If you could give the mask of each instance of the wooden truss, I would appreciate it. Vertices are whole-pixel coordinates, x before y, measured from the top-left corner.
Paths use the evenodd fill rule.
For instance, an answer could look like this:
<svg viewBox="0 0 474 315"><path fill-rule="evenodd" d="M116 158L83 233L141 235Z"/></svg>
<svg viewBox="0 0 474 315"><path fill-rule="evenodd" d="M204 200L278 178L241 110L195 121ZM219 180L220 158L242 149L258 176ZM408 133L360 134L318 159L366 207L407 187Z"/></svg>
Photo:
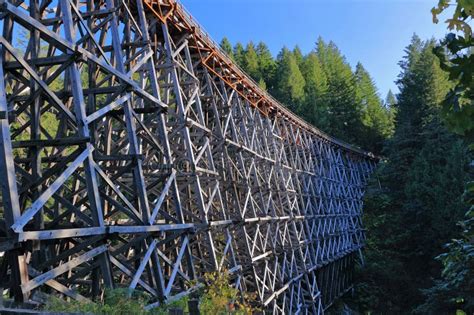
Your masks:
<svg viewBox="0 0 474 315"><path fill-rule="evenodd" d="M18 300L29 300L39 293L59 294L78 300L99 299L105 288L125 287L147 291L156 301L150 308L194 291L205 272L227 270L232 274L232 284L241 290L256 293L256 303L271 313L321 313L351 287L354 262L364 242L361 214L364 184L377 163L374 157L328 136L291 113L262 90L229 59L179 4L168 0L0 0L0 136L1 205L0 221L0 287Z"/></svg>

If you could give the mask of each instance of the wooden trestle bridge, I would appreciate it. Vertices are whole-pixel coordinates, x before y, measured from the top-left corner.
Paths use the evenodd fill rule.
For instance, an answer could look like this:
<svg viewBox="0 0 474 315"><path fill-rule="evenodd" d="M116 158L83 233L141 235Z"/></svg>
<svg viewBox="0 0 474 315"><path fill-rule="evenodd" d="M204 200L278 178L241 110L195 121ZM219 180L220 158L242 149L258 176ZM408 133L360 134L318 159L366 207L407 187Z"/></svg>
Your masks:
<svg viewBox="0 0 474 315"><path fill-rule="evenodd" d="M373 156L329 136L297 117L263 91L230 60L182 7L171 0L0 0L0 122L1 126L0 165L3 203L0 214L0 288L20 302L49 294L83 300L100 298L105 288L121 287L148 292L154 299L152 307L193 292L206 272L224 270L230 272L233 285L242 290L255 293L257 305L272 313L301 313L320 314L351 287L353 266L365 241L361 218L364 186L377 161Z"/></svg>

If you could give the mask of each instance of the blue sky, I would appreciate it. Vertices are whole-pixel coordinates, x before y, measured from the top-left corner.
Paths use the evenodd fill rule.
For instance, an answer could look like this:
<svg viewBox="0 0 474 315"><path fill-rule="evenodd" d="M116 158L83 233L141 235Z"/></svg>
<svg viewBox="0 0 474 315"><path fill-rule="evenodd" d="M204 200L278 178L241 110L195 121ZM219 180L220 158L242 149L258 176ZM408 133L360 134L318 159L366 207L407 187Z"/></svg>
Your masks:
<svg viewBox="0 0 474 315"><path fill-rule="evenodd" d="M383 99L390 88L396 93L397 89L394 82L400 70L398 64L404 54L404 49L415 31L422 39L443 37L446 32L445 23L433 24L430 10L438 0L269 0L181 0L181 2L215 40L220 41L225 35L234 44L238 41L245 43L251 40L255 42L264 41L275 56L284 45L292 48L297 44L305 54L313 49L317 38L321 35L325 41L334 40L353 68L359 60L372 76Z"/></svg>

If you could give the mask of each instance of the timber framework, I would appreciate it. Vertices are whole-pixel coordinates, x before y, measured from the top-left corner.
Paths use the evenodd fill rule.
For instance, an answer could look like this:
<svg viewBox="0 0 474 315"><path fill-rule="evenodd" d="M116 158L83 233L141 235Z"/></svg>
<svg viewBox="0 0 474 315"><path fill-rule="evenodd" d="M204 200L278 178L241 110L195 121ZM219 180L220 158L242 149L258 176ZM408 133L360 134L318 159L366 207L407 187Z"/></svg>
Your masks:
<svg viewBox="0 0 474 315"><path fill-rule="evenodd" d="M59 295L82 301L100 298L105 289L118 287L146 291L153 299L150 308L179 298L196 290L204 274L213 271L229 272L232 284L241 291L254 293L256 305L273 314L322 314L337 298L351 288L354 264L364 244L364 234L361 219L365 183L378 162L374 156L325 134L293 114L264 91L229 59L183 7L172 0L0 0L0 165L2 206L0 210L0 288L19 301L33 300L44 295Z"/></svg>

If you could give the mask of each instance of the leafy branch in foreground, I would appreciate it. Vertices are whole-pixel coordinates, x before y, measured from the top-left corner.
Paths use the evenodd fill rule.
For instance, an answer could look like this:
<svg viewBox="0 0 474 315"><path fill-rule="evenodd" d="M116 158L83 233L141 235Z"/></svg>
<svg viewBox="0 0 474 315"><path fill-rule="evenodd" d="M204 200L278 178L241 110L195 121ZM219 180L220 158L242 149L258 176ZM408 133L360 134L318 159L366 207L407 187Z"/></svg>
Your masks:
<svg viewBox="0 0 474 315"><path fill-rule="evenodd" d="M465 136L472 142L474 135L474 56L473 52L474 48L474 39L471 24L474 17L474 1L464 0L459 0L456 5L455 11L453 17L446 20L449 30L459 31L456 33L449 33L434 50L440 61L440 65L443 70L449 73L449 79L455 83L454 87L450 90L446 98L443 102L442 114L449 127L455 132ZM438 6L432 9L433 17L433 21L437 24L439 15L451 5L448 0L440 0Z"/></svg>

